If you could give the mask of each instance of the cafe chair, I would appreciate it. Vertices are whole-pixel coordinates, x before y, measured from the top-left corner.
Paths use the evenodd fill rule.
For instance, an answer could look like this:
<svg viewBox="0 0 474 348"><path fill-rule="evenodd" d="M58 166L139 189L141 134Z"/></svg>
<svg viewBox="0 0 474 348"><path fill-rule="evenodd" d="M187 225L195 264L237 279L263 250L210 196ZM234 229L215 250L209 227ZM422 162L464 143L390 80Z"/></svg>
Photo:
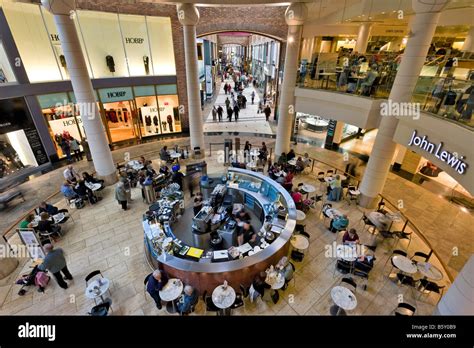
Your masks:
<svg viewBox="0 0 474 348"><path fill-rule="evenodd" d="M414 253L414 254L411 258L411 260L415 262L415 263L420 262L427 262L431 256L427 254L419 251L418 251Z"/></svg>
<svg viewBox="0 0 474 348"><path fill-rule="evenodd" d="M439 286L438 284L428 280L429 279L421 279L418 281L417 288L421 294L425 294L428 295L431 293L435 293L442 297L445 287L446 286Z"/></svg>
<svg viewBox="0 0 474 348"><path fill-rule="evenodd" d="M107 301L106 301L95 306L94 306L88 314L92 316L107 316L109 311L111 308L112 301L111 299L107 299Z"/></svg>
<svg viewBox="0 0 474 348"><path fill-rule="evenodd" d="M384 210L385 205L386 204L382 201L378 203L378 207L377 212L381 213L385 215L389 212L385 209Z"/></svg>
<svg viewBox="0 0 474 348"><path fill-rule="evenodd" d="M240 284L239 286L241 293L243 296L243 298L247 298L249 295L249 288L246 288L244 285Z"/></svg>
<svg viewBox="0 0 474 348"><path fill-rule="evenodd" d="M213 303L212 298L210 295L207 295L207 291L204 291L203 296L204 297L202 297L206 307L206 312L216 312L216 313L220 311L220 309Z"/></svg>
<svg viewBox="0 0 474 348"><path fill-rule="evenodd" d="M367 227L367 231L368 230L372 227L374 230L375 228L375 226L364 213L362 216L360 221L359 222L359 223L362 222L364 223L364 227L363 231L365 231Z"/></svg>
<svg viewBox="0 0 474 348"><path fill-rule="evenodd" d="M334 174L334 170L327 170L326 172L326 176L332 176Z"/></svg>
<svg viewBox="0 0 474 348"><path fill-rule="evenodd" d="M391 312L396 316L414 316L416 309L415 307L407 303L402 302L398 304L397 308L396 308Z"/></svg>
<svg viewBox="0 0 474 348"><path fill-rule="evenodd" d="M297 262L299 262L303 261L304 255L303 253L297 250L292 250L291 255L291 259Z"/></svg>
<svg viewBox="0 0 474 348"><path fill-rule="evenodd" d="M357 284L352 277L345 277L341 279L340 286L342 286L347 288L353 292L355 293L357 288Z"/></svg>
<svg viewBox="0 0 474 348"><path fill-rule="evenodd" d="M230 309L236 309L241 307L245 307L244 298L244 297L243 293L239 292L236 292L236 298L234 302L231 306Z"/></svg>
<svg viewBox="0 0 474 348"><path fill-rule="evenodd" d="M406 285L411 287L415 287L416 283L416 282L412 276L400 272L396 274L396 277L400 285Z"/></svg>
<svg viewBox="0 0 474 348"><path fill-rule="evenodd" d="M347 188L346 195L346 199L349 205L354 201L356 202L356 206L360 195L360 192L358 192L356 187L354 186L349 185Z"/></svg>
<svg viewBox="0 0 474 348"><path fill-rule="evenodd" d="M352 273L353 267L353 263L340 259L339 258L336 262L335 268L333 273L333 277L335 277L336 271L335 273L336 270L343 274L348 274Z"/></svg>
<svg viewBox="0 0 474 348"><path fill-rule="evenodd" d="M297 234L300 234L304 236L309 239L310 239L310 234L305 231L305 225L299 224L297 224L295 228L295 232L297 232Z"/></svg>
<svg viewBox="0 0 474 348"><path fill-rule="evenodd" d="M407 251L411 243L412 237L412 232L400 231L395 231L391 233L397 238L393 248L396 248L400 240L405 239L407 239L408 240Z"/></svg>
<svg viewBox="0 0 474 348"><path fill-rule="evenodd" d="M326 211L327 209L332 208L332 204L328 203L324 203L326 204L323 204L321 209L321 213L323 216L323 224L325 224L325 220L331 218L327 215Z"/></svg>

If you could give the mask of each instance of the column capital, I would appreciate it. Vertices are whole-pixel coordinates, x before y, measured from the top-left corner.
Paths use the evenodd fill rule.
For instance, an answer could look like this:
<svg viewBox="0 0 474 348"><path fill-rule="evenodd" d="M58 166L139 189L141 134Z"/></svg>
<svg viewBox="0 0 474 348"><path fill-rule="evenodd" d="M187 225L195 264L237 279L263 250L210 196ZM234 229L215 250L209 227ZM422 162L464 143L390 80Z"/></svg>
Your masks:
<svg viewBox="0 0 474 348"><path fill-rule="evenodd" d="M419 13L440 12L449 2L449 0L412 0L412 9L416 12L414 13Z"/></svg>
<svg viewBox="0 0 474 348"><path fill-rule="evenodd" d="M198 10L194 4L190 3L182 3L177 5L177 13L179 22L183 25L197 25L199 21L200 17L199 11Z"/></svg>
<svg viewBox="0 0 474 348"><path fill-rule="evenodd" d="M76 11L75 0L41 0L41 2L42 6L54 15L70 15L71 11Z"/></svg>
<svg viewBox="0 0 474 348"><path fill-rule="evenodd" d="M304 22L307 17L308 13L308 11L307 6L303 3L291 3L285 12L285 20L287 24L287 25L291 26L298 25L303 25Z"/></svg>

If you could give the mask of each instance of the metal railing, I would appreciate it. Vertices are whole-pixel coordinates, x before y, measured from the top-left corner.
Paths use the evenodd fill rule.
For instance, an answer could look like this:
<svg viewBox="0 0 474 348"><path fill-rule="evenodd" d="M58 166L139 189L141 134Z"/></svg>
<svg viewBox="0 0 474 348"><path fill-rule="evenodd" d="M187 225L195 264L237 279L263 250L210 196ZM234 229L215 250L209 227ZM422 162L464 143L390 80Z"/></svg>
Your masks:
<svg viewBox="0 0 474 348"><path fill-rule="evenodd" d="M402 218L403 222L403 226L400 232L410 233L414 233L425 245L429 251L426 254L430 256L430 259L434 255L436 259L451 283L455 280L448 270L446 265L436 250L434 249L429 241L421 231L413 222L410 218L409 218L402 212L400 210L397 205L391 202L388 198L381 194L379 194L380 198L381 198L379 203L384 203L385 207L389 206L388 207L390 211L395 212L399 212Z"/></svg>

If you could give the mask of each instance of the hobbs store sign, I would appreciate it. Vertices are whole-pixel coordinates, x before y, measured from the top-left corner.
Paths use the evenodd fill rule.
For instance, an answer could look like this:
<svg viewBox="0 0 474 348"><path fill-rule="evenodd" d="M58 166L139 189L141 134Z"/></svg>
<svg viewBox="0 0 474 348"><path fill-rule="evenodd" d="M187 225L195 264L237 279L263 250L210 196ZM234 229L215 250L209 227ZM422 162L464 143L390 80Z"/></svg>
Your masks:
<svg viewBox="0 0 474 348"><path fill-rule="evenodd" d="M443 149L444 144L441 142L437 144L429 142L427 136L421 137L417 135L417 131L414 130L408 145L418 147L427 152L433 155L440 160L447 163L449 165L460 174L465 174L469 165L463 161L464 157L460 156L456 153L452 153Z"/></svg>

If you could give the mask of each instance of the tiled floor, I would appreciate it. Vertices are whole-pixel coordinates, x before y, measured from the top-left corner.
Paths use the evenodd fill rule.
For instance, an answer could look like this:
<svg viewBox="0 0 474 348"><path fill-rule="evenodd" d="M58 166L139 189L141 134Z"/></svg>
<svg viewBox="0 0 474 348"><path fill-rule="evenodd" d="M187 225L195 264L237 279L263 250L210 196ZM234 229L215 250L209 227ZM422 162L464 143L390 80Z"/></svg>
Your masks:
<svg viewBox="0 0 474 348"><path fill-rule="evenodd" d="M72 211L74 221L67 222L64 227L67 234L56 244L64 249L67 255L68 265L74 278L67 290L60 289L53 279L44 294L38 293L33 287L22 297L17 295L20 286L12 285L19 275L29 271L27 263L12 276L8 284L0 288L0 314L18 314L48 315L61 314L85 315L95 303L84 296L85 284L84 277L93 270L100 269L112 282L111 292L113 315L167 315L166 309L158 310L149 296L144 294L143 278L151 271L144 260L143 243L143 233L140 222L142 214L147 206L141 201L141 192L137 189L133 190L133 202L129 211L123 212L113 198L113 187L107 187L104 193L104 199L95 205ZM341 276L338 272L334 273L335 258L327 256L326 251L337 237L326 229L317 209L308 213L305 223L311 236L310 246L302 263L296 263L295 280L290 282L289 287L281 293L281 300L276 304L270 304L259 300L255 303L246 302L245 307L235 310L233 314L268 315L328 315L332 302L329 292L332 287L340 282ZM437 296L419 297L418 293L390 281L387 276L390 270L390 262L384 267L389 255L390 242L379 243L376 255L377 259L366 292L359 287L356 293L358 304L357 308L348 314L367 314L382 315L389 314L396 306L400 298L415 305L417 309L417 314L432 314ZM362 243L372 243L372 235L363 231L360 222L362 211L359 207L341 201L334 205L349 216L350 226L359 229ZM209 173L221 173L225 168L212 157L207 157ZM312 175L298 176L294 183L302 181L319 186ZM421 241L416 237L410 247L411 251L422 248ZM206 314L201 300L194 314L199 315ZM63 204L64 200L55 198L59 205ZM363 282L356 278L359 285Z"/></svg>

